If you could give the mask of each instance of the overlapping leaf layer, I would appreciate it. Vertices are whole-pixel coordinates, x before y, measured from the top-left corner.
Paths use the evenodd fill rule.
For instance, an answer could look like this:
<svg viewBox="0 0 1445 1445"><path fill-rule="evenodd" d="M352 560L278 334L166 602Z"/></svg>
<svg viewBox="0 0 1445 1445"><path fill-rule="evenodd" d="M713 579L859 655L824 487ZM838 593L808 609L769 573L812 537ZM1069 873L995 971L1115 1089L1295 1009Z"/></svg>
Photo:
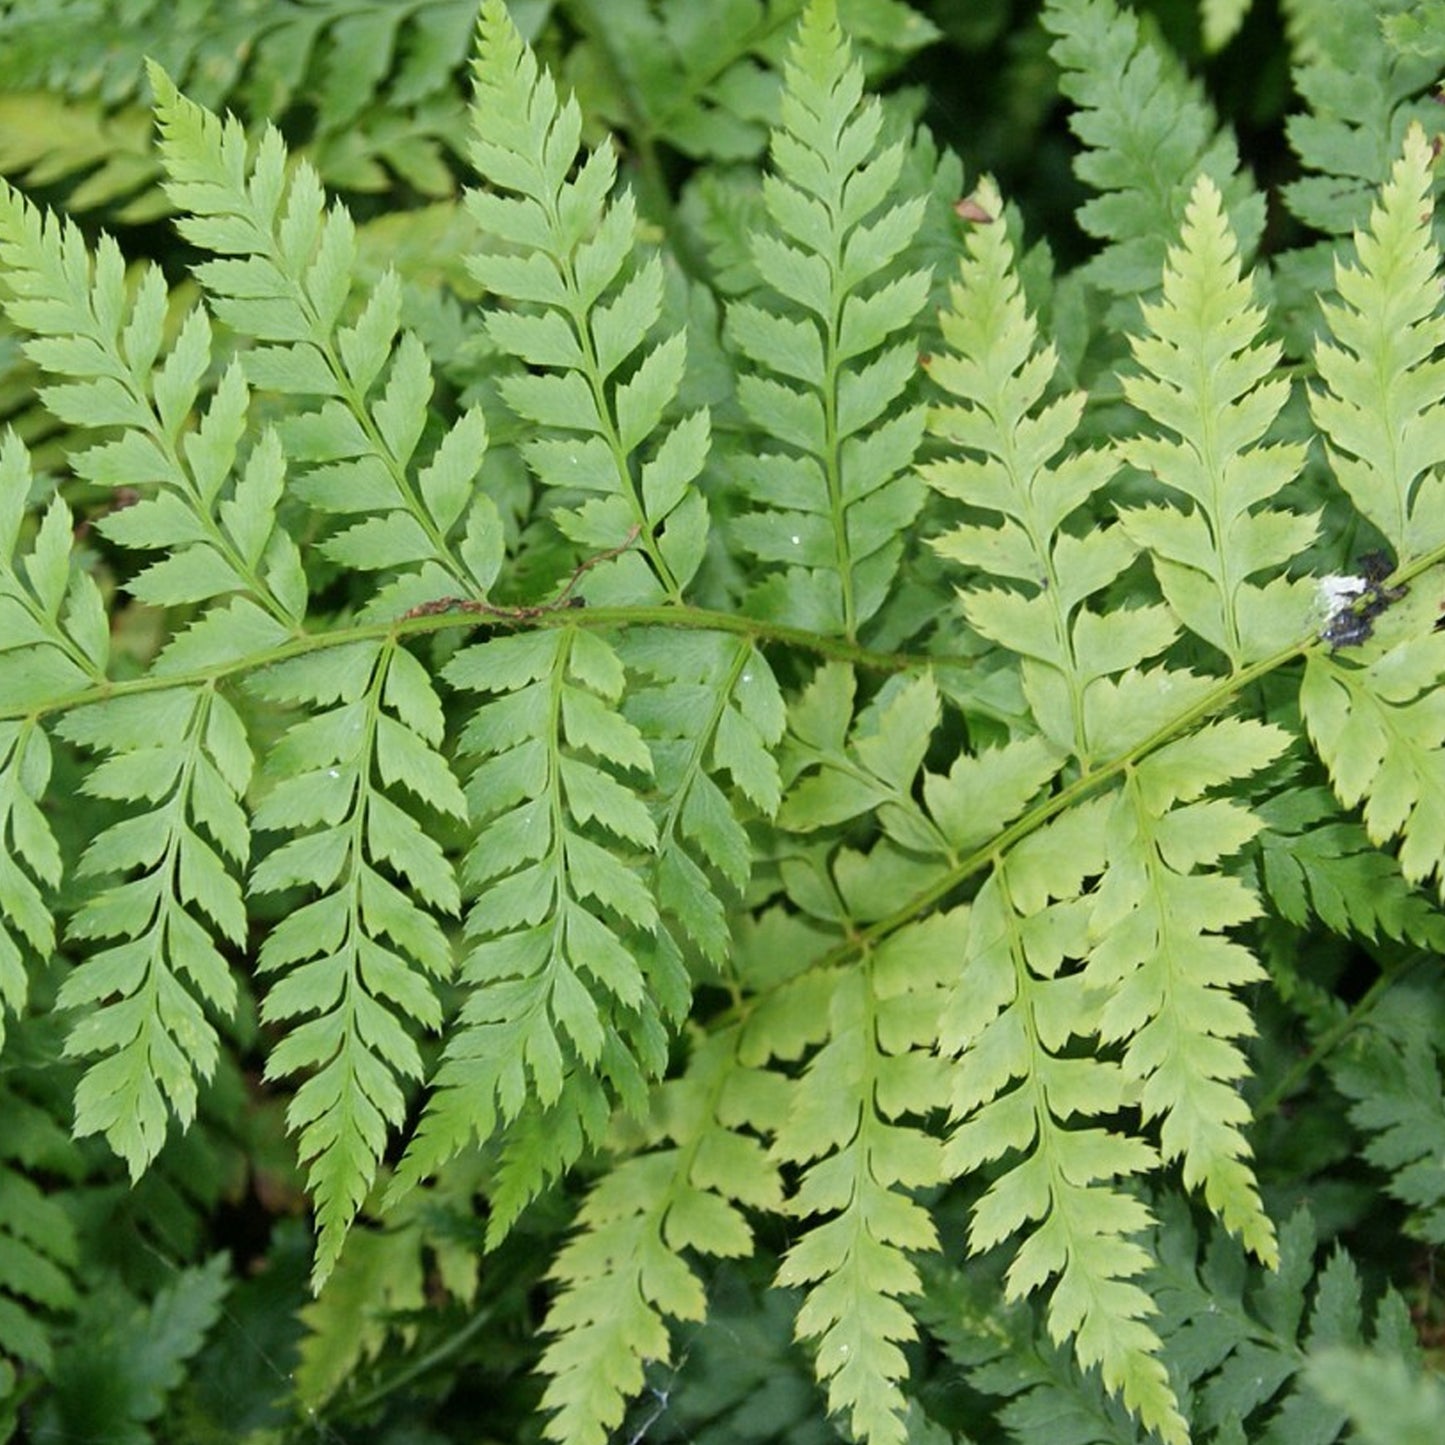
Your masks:
<svg viewBox="0 0 1445 1445"><path fill-rule="evenodd" d="M399 269L370 280L356 223L274 129L253 141L152 69L165 188L195 262L185 289L0 189L0 303L44 381L41 401L78 438L57 485L12 433L0 441L0 1043L17 1049L54 1018L73 1071L73 1137L100 1136L141 1182L246 1062L284 1103L316 1225L300 1397L320 1408L437 1294L471 1307L518 1237L583 1178L586 1195L548 1267L540 1403L548 1439L602 1445L658 1370L680 1369L723 1272L758 1253L839 1430L871 1445L935 1438L909 1374L932 1336L1020 1439L1056 1409L1078 1440L1239 1440L1248 1419L1285 1442L1332 1438L1345 1416L1333 1392L1306 1388L1299 1345L1362 1345L1359 1276L1342 1253L1313 1278L1312 1226L1281 1217L1259 1172L1251 1082L1269 984L1325 1037L1339 1024L1286 958L1289 928L1439 947L1445 860L1445 402L1445 307L1431 211L1436 149L1418 125L1403 134L1369 208L1327 208L1345 232L1302 388L1285 368L1268 289L1249 273L1262 208L1207 104L1110 0L1050 0L1045 12L1095 197L1080 218L1104 249L1072 279L1117 326L1104 416L1040 319L1014 213L986 177L939 231L927 143L866 90L864 60L830 0L807 4L783 53L758 6L732 7L721 61L709 71L700 35L638 3L619 7L645 62L683 55L690 95L669 111L652 77L637 136L701 154L688 105L726 108L712 151L768 159L718 306L643 221L617 161L498 0L487 0L477 32L467 208L484 380L459 396ZM1440 1240L1438 1027L1385 1013L1332 1074L1421 1239ZM0 1143L0 1325L24 1368L49 1369L47 1320L79 1309L66 1218L24 1172L77 1173L40 1125L33 1150ZM169 1371L215 1317L223 1288L211 1265L179 1277ZM1364 557L1335 556L1302 482L1326 466L1331 498L1372 540ZM0 1106L24 1122L36 1108L0 1069ZM1373 1344L1400 1347L1399 1307L1386 1300ZM942 293L936 344L920 357L921 314ZM85 837L58 806L67 788L86 806ZM1189 1207L1214 1218L1202 1261ZM1243 12L1213 7L1216 37ZM1146 164L1140 133L1168 132Z"/></svg>

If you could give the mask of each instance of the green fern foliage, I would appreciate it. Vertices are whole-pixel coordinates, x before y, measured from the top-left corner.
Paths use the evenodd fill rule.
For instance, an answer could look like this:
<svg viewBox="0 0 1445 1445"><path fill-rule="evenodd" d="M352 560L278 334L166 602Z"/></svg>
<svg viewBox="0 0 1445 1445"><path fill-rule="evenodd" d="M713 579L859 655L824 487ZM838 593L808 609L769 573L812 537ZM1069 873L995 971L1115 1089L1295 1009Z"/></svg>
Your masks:
<svg viewBox="0 0 1445 1445"><path fill-rule="evenodd" d="M625 1403L641 1389L645 1362L669 1363L672 1353L666 1322L702 1321L707 1309L705 1286L683 1252L724 1258L751 1253L751 1231L738 1205L773 1211L781 1204L781 1183L755 1134L742 1130L775 1126L782 1110L784 1082L739 1058L740 1032L733 1028L700 1041L684 1076L657 1089L647 1133L654 1147L625 1161L592 1190L578 1217L578 1232L556 1258L552 1271L562 1285L546 1324L557 1336L543 1353L540 1368L552 1377L542 1404L551 1411L548 1438L585 1445L599 1445L622 1419Z"/></svg>
<svg viewBox="0 0 1445 1445"><path fill-rule="evenodd" d="M1143 306L1146 336L1132 339L1133 354L1143 373L1124 377L1126 399L1165 430L1165 435L1128 438L1120 448L1126 461L1190 500L1190 509L1154 506L1125 510L1120 521L1132 539L1150 552L1164 594L1183 625L1224 653L1235 672L1289 646L1307 631L1315 603L1311 588L1276 575L1263 585L1249 579L1262 571L1276 573L1315 539L1316 521L1270 503L1303 467L1306 449L1302 444L1259 445L1289 399L1288 383L1269 379L1281 356L1278 345L1260 344L1266 313L1251 301L1218 189L1207 176L1200 176L1187 209L1179 246L1169 253L1161 304Z"/></svg>
<svg viewBox="0 0 1445 1445"><path fill-rule="evenodd" d="M483 1394L497 1438L945 1445L946 1440L1327 1445L1352 1419L1325 1366L1400 1388L1361 1428L1413 1430L1432 1399L1419 1346L1440 1311L1426 1252L1442 1239L1439 950L1445 940L1445 438L1436 151L1418 101L1435 22L1354 1L1289 0L1305 115L1290 130L1307 173L1285 198L1315 239L1273 225L1233 136L1230 78L1205 89L1160 22L1111 0L1049 0L1024 39L1002 5L909 7L887 0L371 4L369 0L180 7L149 71L159 143L143 155L128 127L163 6L64 0L52 55L27 2L1 9L0 119L50 83L56 132L1 141L0 228L0 804L0 1439L464 1438ZM122 205L157 175L182 250L156 226L93 234L36 203ZM1270 7L1183 7L1254 81ZM1070 160L1092 196L1054 259L1055 180ZM945 97L938 60L986 57ZM1056 84L1082 151L1045 117ZM381 186L352 213L327 190ZM1038 82L1026 105L989 68ZM1365 75L1346 93L1351 36Z"/></svg>
<svg viewBox="0 0 1445 1445"><path fill-rule="evenodd" d="M1237 146L1197 84L1184 76L1174 55L1142 32L1136 15L1108 0L1048 0L1042 15L1044 26L1057 37L1050 52L1061 70L1060 88L1076 107L1070 123L1086 148L1074 163L1078 177L1099 193L1079 210L1079 224L1107 244L1083 269L1085 279L1118 296L1147 295L1158 286L1168 240L1178 232L1196 172L1207 174L1219 189L1232 227L1246 255L1253 252L1264 224L1263 202L1239 167Z"/></svg>
<svg viewBox="0 0 1445 1445"><path fill-rule="evenodd" d="M314 1279L323 1282L339 1255L345 1234L371 1188L388 1135L405 1118L404 1080L420 1080L424 1067L411 1029L438 1027L442 1014L429 980L451 975L452 947L437 918L459 913L460 897L452 866L417 819L418 804L439 816L466 819L466 801L446 762L435 750L442 731L441 707L425 669L393 641L334 648L326 654L276 665L258 674L253 688L272 703L316 706L316 713L293 725L267 759L267 785L253 820L258 831L294 834L258 862L250 887L258 895L313 889L318 896L288 914L266 937L258 963L263 975L288 970L268 991L261 1007L263 1020L300 1020L267 1061L271 1077L308 1072L288 1111L316 1199L319 1240Z"/></svg>
<svg viewBox="0 0 1445 1445"><path fill-rule="evenodd" d="M468 262L473 275L499 302L486 318L492 342L532 371L502 380L507 406L542 433L523 452L542 486L586 499L554 510L554 523L586 553L624 547L633 537L639 542L588 577L586 596L613 603L678 599L700 564L708 527L706 503L692 484L705 463L710 441L709 414L702 408L658 430L683 381L687 338L678 331L648 345L662 308L662 260L635 258L636 211L629 192L609 202L616 175L615 154L607 144L577 160L582 118L575 100L560 101L553 80L522 41L500 0L491 0L482 10L471 159L489 188L469 193L468 206L489 240Z"/></svg>
<svg viewBox="0 0 1445 1445"><path fill-rule="evenodd" d="M740 355L764 370L739 378L739 399L756 427L789 448L750 459L739 473L749 512L732 524L739 544L779 572L764 582L749 606L761 615L853 637L883 603L901 551L901 538L921 504L922 492L907 470L923 433L922 408L894 409L916 367L916 349L890 337L913 321L927 299L931 278L926 270L889 271L919 231L925 203L894 193L906 154L902 142L880 147L881 107L862 96L862 73L827 6L815 5L806 13L785 78L781 126L772 137L774 172L764 181L763 198L772 226L752 236L753 263L774 305L739 300L728 310L728 335Z"/></svg>

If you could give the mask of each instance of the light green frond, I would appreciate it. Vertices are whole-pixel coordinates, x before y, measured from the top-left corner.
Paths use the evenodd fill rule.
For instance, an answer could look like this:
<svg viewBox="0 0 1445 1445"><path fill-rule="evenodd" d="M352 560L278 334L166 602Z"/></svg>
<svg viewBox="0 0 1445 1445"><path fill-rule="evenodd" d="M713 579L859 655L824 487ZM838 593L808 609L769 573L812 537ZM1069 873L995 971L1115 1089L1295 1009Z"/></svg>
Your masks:
<svg viewBox="0 0 1445 1445"><path fill-rule="evenodd" d="M900 1298L917 1293L921 1283L910 1256L939 1246L934 1221L910 1193L937 1184L943 1176L940 1144L905 1116L921 1121L945 1101L942 1066L930 1053L943 984L950 970L951 918L940 916L899 935L834 979L826 1002L828 1037L795 1087L786 1118L778 1126L773 1156L804 1167L789 1212L811 1223L783 1259L778 1284L807 1287L796 1325L799 1337L815 1342L817 1378L827 1386L829 1409L847 1419L853 1437L873 1445L901 1445L908 1437L904 1419L907 1403L899 1384L908 1369L900 1346L915 1337L915 1323Z"/></svg>
<svg viewBox="0 0 1445 1445"><path fill-rule="evenodd" d="M625 675L615 650L597 633L570 626L486 641L458 653L445 673L452 686L490 698L473 712L460 737L462 753L477 763L466 788L476 836L463 867L464 884L473 898L465 927L472 942L461 971L467 997L440 1064L431 1097L400 1173L404 1182L421 1178L472 1139L483 1141L533 1103L547 1110L561 1099L571 1074L598 1074L626 1097L663 1068L668 1043L664 1017L679 1005L677 986L653 988L647 970L660 917L642 868L658 849L658 827L637 790L653 776L652 755L637 728L617 710Z"/></svg>
<svg viewBox="0 0 1445 1445"><path fill-rule="evenodd" d="M1445 401L1445 362L1438 354L1445 341L1445 312L1438 283L1442 256L1432 237L1434 151L1422 128L1414 126L1370 216L1368 228L1354 234L1358 263L1335 263L1340 302L1323 307L1331 341L1319 340L1314 357L1324 389L1311 393L1311 414L1330 442L1334 474L1360 513L1381 531L1402 565L1445 543Z"/></svg>
<svg viewBox="0 0 1445 1445"><path fill-rule="evenodd" d="M1099 1366L1104 1385L1170 1445L1182 1445L1189 1437L1150 1319L1156 1308L1140 1281L1152 1259L1140 1236L1152 1220L1148 1210L1120 1182L1156 1168L1158 1155L1147 1142L1096 1122L1139 1100L1138 1085L1125 1069L1103 1057L1077 1058L1074 1043L1105 1031L1104 1001L1067 962L1087 954L1091 907L1083 883L1105 870L1109 801L1082 804L1017 844L984 883L968 911L955 986L941 1019L939 1046L949 1058L954 1130L945 1154L950 1175L968 1175L999 1159L1005 1164L974 1210L969 1247L980 1253L1021 1232L1024 1237L1005 1278L1008 1298L1022 1298L1054 1281L1047 1305L1048 1334L1057 1342L1071 1340L1081 1367Z"/></svg>
<svg viewBox="0 0 1445 1445"><path fill-rule="evenodd" d="M1386 649L1372 645L1373 659L1362 663L1318 649L1308 655L1299 700L1311 741L1329 769L1335 794L1348 809L1364 803L1363 822L1372 842L1381 847L1400 836L1399 864L1406 880L1417 884L1445 874L1445 697L1439 684L1445 676L1445 634L1428 632L1424 636L1408 637Z"/></svg>
<svg viewBox="0 0 1445 1445"><path fill-rule="evenodd" d="M464 822L468 809L460 787L438 750L444 728L441 707L426 669L392 639L383 643L359 642L263 670L253 681L257 693L273 702L320 705L316 714L294 723L268 757L254 827L286 837L258 863L250 883L253 894L315 893L273 927L262 945L259 968L272 978L262 1003L262 1020L289 1023L289 1031L268 1057L267 1076L307 1075L287 1111L316 1201L319 1242L312 1280L319 1289L335 1264L348 1228L371 1188L390 1132L401 1127L406 1109L404 1086L424 1072L413 1030L439 1027L442 1015L431 981L451 975L452 944L438 919L461 911L452 864L416 815L422 811Z"/></svg>
<svg viewBox="0 0 1445 1445"><path fill-rule="evenodd" d="M239 801L251 780L252 756L244 725L222 693L203 685L113 699L70 712L56 726L62 737L104 757L84 781L88 795L144 806L105 829L93 840L79 863L78 876L114 880L86 899L68 927L71 940L108 941L67 975L57 1002L76 1016L64 1045L71 1056L93 1059L76 1091L76 1134L101 1133L138 1177L163 1145L171 1116L187 1128L195 1118L199 1085L215 1072L220 1044L211 1018L229 1021L236 1007L236 985L222 947L237 948L246 942L247 921L238 874L250 857L250 828Z"/></svg>
<svg viewBox="0 0 1445 1445"><path fill-rule="evenodd" d="M349 304L357 268L356 232L350 215L338 205L328 210L318 176L304 160L292 167L278 133L266 130L252 156L239 123L221 120L179 94L164 73L152 67L168 193L185 214L178 223L183 235L218 259L201 263L194 272L226 325L257 343L244 357L251 384L313 405L284 424L289 455L307 466L290 490L321 513L345 519L324 543L323 554L346 568L392 574L367 611L388 618L443 598L485 598L501 564L501 525L493 502L475 486L488 439L481 410L467 410L428 451L421 450L433 389L432 366L418 337L401 329L401 287L395 272L386 271L359 312Z"/></svg>
<svg viewBox="0 0 1445 1445"><path fill-rule="evenodd" d="M695 484L710 448L710 417L705 407L678 418L673 407L683 382L687 345L684 331L656 338L663 297L662 258L640 254L634 201L627 191L612 199L617 164L610 144L579 154L581 116L575 100L560 101L555 82L522 39L501 0L487 0L480 22L471 157L488 189L469 192L468 205L483 234L482 248L468 260L473 275L494 298L486 329L497 347L522 365L500 385L509 408L541 432L522 449L532 470L548 493L555 523L587 554L623 548L634 536L639 544L590 571L582 586L588 599L613 604L678 599L700 565L708 534L707 504Z"/></svg>
<svg viewBox="0 0 1445 1445"><path fill-rule="evenodd" d="M997 524L965 523L933 542L941 556L972 570L961 596L966 618L980 634L1019 658L1023 689L1039 728L1050 743L1086 764L1147 735L1147 729L1124 741L1121 731L1141 721L1118 703L1119 687L1130 687L1140 663L1166 649L1178 631L1166 608L1148 605L1095 613L1082 604L1125 573L1138 548L1121 527L1096 527L1076 537L1062 526L1108 484L1117 464L1106 451L1067 450L1082 417L1084 394L1076 392L1045 400L1057 363L1052 346L1041 347L1017 279L1013 249L1002 223L974 225L941 328L949 350L932 358L928 373L955 401L932 410L929 430L951 444L952 454L921 469L930 486L944 495L1002 518ZM983 182L975 197L984 214L1000 216L1002 202L991 182ZM1018 586L988 586L996 579Z"/></svg>
<svg viewBox="0 0 1445 1445"><path fill-rule="evenodd" d="M1261 1203L1244 1132L1252 1116L1236 1086L1250 1071L1236 1040L1255 1032L1248 1010L1236 993L1264 973L1247 949L1224 933L1258 914L1259 903L1245 884L1214 866L1249 841L1263 824L1242 803L1207 792L1269 765L1290 740L1282 730L1251 721L1227 719L1163 747L1128 773L1107 820L1108 861L1096 891L1089 926L1094 941L1082 979L1104 1002L1098 1021L1099 1039L1106 1045L1125 1040L1123 1072L1140 1086L1139 1105L1144 1118L1161 1120L1161 1156L1182 1161L1185 1187L1202 1188L1209 1207L1264 1263L1278 1258L1273 1226Z"/></svg>
<svg viewBox="0 0 1445 1445"><path fill-rule="evenodd" d="M92 255L74 224L46 219L0 182L0 260L12 281L6 315L32 335L26 354L58 382L41 391L48 409L71 425L120 435L76 451L70 462L80 476L103 487L143 490L139 503L109 515L101 525L104 533L127 548L168 548L170 553L137 576L133 590L142 600L165 607L231 596L230 610L241 610L276 643L288 637L305 612L306 588L296 547L274 516L286 465L275 437L262 438L238 477L238 451L248 425L250 395L238 366L228 368L199 423L190 429L213 352L210 323L203 309L189 311L170 350L165 349L168 294L159 269L146 269L131 292L118 247L105 235ZM227 640L203 625L183 649L183 667L227 660Z"/></svg>
<svg viewBox="0 0 1445 1445"><path fill-rule="evenodd" d="M1289 397L1289 384L1275 377L1281 349L1262 340L1267 316L1241 274L1238 252L1216 185L1201 175L1190 200L1179 243L1170 249L1161 304L1142 306L1146 333L1130 342L1142 373L1124 376L1126 399L1162 428L1163 435L1130 437L1120 447L1125 460L1194 504L1190 507L1154 506L1121 511L1121 524L1134 541L1150 552L1164 595L1184 625L1224 653L1235 670L1279 651L1310 632L1315 600L1312 586L1277 576L1262 584L1248 580L1262 572L1276 574L1316 537L1316 520L1267 504L1301 471L1307 450L1303 444L1261 445Z"/></svg>
<svg viewBox="0 0 1445 1445"><path fill-rule="evenodd" d="M1185 76L1174 53L1142 32L1137 16L1112 0L1048 0L1041 17L1045 28L1057 37L1050 53L1061 68L1060 90L1078 107L1069 123L1086 148L1073 162L1077 176L1100 193L1081 207L1077 218L1086 232L1106 242L1103 251L1084 266L1084 277L1118 296L1150 295L1158 286L1169 238L1178 234L1193 180L1202 171L1219 187L1233 230L1246 257L1253 253L1264 225L1264 202L1241 170L1234 135L1222 128L1198 81Z"/></svg>
<svg viewBox="0 0 1445 1445"><path fill-rule="evenodd" d="M814 3L805 12L785 75L781 125L772 137L773 172L763 182L769 227L752 235L753 259L767 305L738 300L728 310L727 335L736 351L760 369L739 376L739 399L769 449L739 458L738 480L750 509L732 524L736 541L776 572L759 585L749 607L765 616L851 637L879 610L892 587L908 530L923 500L910 466L923 433L923 409L899 405L917 368L916 346L894 336L912 322L927 300L932 275L897 264L923 222L924 199L902 196L898 183L906 147L881 144L882 111L877 99L863 99L861 68L840 31L832 5Z"/></svg>
<svg viewBox="0 0 1445 1445"><path fill-rule="evenodd" d="M658 844L655 886L659 906L714 966L724 966L730 948L727 899L742 896L751 874L752 848L743 820L749 812L772 816L781 800L782 784L774 751L783 733L785 709L777 681L764 654L748 638L699 633L683 639L660 630L638 630L623 640L619 655L635 680L626 692L625 713L647 740L656 771ZM690 994L689 980L679 975L674 986ZM680 1016L686 1007L678 1000L668 1011Z"/></svg>
<svg viewBox="0 0 1445 1445"><path fill-rule="evenodd" d="M739 1206L775 1211L782 1203L781 1180L758 1140L738 1127L768 1128L776 1122L762 1100L780 1101L786 1086L774 1074L742 1065L737 1054L738 1030L714 1032L694 1050L685 1075L658 1088L648 1137L655 1148L619 1163L590 1193L579 1215L577 1232L559 1254L550 1272L561 1288L545 1324L553 1335L539 1366L550 1378L542 1405L553 1412L546 1428L547 1437L569 1445L602 1445L621 1420L627 1400L642 1388L644 1365L672 1359L668 1322L701 1322L707 1311L706 1292L688 1256L739 1257L752 1253L752 1234Z"/></svg>

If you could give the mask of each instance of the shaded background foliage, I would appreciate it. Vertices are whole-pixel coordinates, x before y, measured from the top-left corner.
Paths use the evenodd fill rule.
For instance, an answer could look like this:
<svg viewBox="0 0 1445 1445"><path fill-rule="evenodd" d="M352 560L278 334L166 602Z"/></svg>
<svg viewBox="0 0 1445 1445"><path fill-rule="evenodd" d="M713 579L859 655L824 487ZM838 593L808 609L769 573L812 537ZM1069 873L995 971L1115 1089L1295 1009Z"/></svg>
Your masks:
<svg viewBox="0 0 1445 1445"><path fill-rule="evenodd" d="M482 1232L464 1176L361 1234L337 1289L312 1300L307 1202L278 1099L260 1081L259 1027L250 998L192 1132L173 1139L134 1189L107 1150L67 1134L76 1068L60 1061L56 963L0 1059L0 1280L45 1307L53 1327L13 1345L37 1326L0 1295L0 1343L31 1364L0 1363L0 1429L36 1441L340 1441L400 1445L535 1438L539 1428L536 1330L549 1288L541 1276L575 1214L577 1193L558 1187L477 1267ZM169 225L143 61L155 58L189 97L257 128L270 119L358 217L364 265L400 271L404 312L460 402L493 396L497 366L469 304L476 290L460 263L472 230L460 206L475 7L469 0L180 0L11 0L0 4L0 170L36 201L119 235L128 258L154 258L181 289L194 255ZM1434 1277L1444 1195L1445 1113L1439 1098L1445 995L1436 978L1445 920L1422 899L1365 908L1377 856L1353 823L1315 829L1299 814L1270 816L1257 867L1279 910L1263 941L1276 989L1257 995L1258 1168L1283 1234L1279 1281L1246 1284L1242 1254L1175 1209L1160 1224L1171 1273L1164 1319L1191 1320L1201 1291L1229 1304L1235 1337L1193 1341L1200 1370L1237 1349L1236 1365L1211 1378L1201 1415L1222 1441L1260 1400L1249 1383L1295 1367L1302 1347L1375 1341L1385 1351L1437 1355L1445 1311ZM514 21L580 100L589 141L613 133L642 216L688 272L724 296L735 292L785 52L801 3L513 0ZM1445 51L1438 7L1380 4L1394 44L1332 28L1329 0L1141 0L1133 12L1204 87L1268 202L1255 215L1259 259L1282 258L1271 282L1285 305L1325 275L1315 243L1359 224L1407 114L1426 106ZM1089 223L1073 125L1095 100L1075 75L1067 105L1041 5L1032 0L842 0L839 11L895 126L918 121L963 161L957 194L989 171L1061 273L1090 274L1108 222ZM915 1439L1137 1441L1138 1427L1043 1338L1026 1307L998 1310L1002 1258L960 1272L938 1265L924 1281L929 1340L914 1350ZM679 1337L674 1368L655 1372L618 1439L817 1442L835 1438L769 1263L788 1243L774 1224L760 1258L711 1268L709 1323ZM1109 371L1109 288L1051 288L1024 262L1074 375L1086 382ZM34 403L37 374L0 322L0 414L49 466L64 460L57 421ZM144 657L154 645L143 609L118 613L118 644ZM494 495L527 485L499 424ZM1297 358L1318 322L1303 298L1284 342ZM60 812L52 823L79 852L97 819ZM1319 152L1359 155L1359 171L1310 175ZM1171 118L1139 93L1141 123L1163 145ZM939 292L951 273L953 236L938 234ZM1318 1378L1338 1397L1343 1364L1321 1357ZM66 480L66 495L81 512L101 498ZM1332 560L1348 561L1354 539L1335 533ZM1353 941L1309 928L1317 915Z"/></svg>

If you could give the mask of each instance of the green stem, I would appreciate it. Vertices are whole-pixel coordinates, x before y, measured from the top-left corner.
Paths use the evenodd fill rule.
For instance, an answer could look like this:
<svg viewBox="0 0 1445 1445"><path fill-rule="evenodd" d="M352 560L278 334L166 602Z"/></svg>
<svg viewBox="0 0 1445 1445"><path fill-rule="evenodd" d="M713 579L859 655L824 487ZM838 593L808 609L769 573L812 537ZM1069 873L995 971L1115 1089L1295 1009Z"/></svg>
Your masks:
<svg viewBox="0 0 1445 1445"><path fill-rule="evenodd" d="M89 687L28 706L0 707L0 721L43 717L108 699L165 690L240 676L274 664L362 642L412 638L457 628L507 629L572 626L601 630L646 626L716 632L747 637L757 642L798 648L818 656L851 663L867 670L892 673L935 667L969 668L973 660L921 654L875 652L841 638L818 634L805 629L687 605L659 604L651 606L529 609L512 616L503 609L487 612L464 609L459 598L453 610L343 627L323 633L309 633L251 655L210 668L147 674L139 678L100 681Z"/></svg>

